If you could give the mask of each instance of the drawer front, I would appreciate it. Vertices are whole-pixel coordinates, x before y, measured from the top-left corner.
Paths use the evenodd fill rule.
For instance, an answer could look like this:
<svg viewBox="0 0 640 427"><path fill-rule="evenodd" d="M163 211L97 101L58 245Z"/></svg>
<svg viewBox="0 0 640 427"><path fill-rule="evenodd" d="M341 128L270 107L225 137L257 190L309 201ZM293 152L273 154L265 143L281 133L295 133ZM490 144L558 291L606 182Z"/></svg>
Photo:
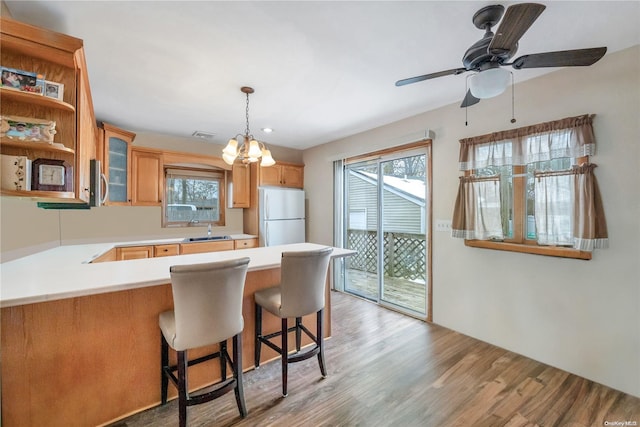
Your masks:
<svg viewBox="0 0 640 427"><path fill-rule="evenodd" d="M258 247L258 239L254 238L250 238L252 239L239 239L234 241L235 247L235 249L246 249L251 248Z"/></svg>
<svg viewBox="0 0 640 427"><path fill-rule="evenodd" d="M123 260L141 259L150 258L153 256L153 248L150 246L132 246L130 247L120 247L116 248L116 260L120 261Z"/></svg>
<svg viewBox="0 0 640 427"><path fill-rule="evenodd" d="M210 252L230 250L234 250L234 244L233 240L224 240L226 241L205 242L181 244L181 254L192 254Z"/></svg>
<svg viewBox="0 0 640 427"><path fill-rule="evenodd" d="M164 245L154 245L154 257L172 256L180 254L180 244L168 244Z"/></svg>

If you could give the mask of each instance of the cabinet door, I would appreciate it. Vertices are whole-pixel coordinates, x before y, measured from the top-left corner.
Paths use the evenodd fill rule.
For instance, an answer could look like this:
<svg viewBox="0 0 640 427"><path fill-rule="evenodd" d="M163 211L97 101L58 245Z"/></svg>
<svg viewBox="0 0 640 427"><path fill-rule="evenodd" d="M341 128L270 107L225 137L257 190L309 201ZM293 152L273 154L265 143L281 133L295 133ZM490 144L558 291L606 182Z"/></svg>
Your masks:
<svg viewBox="0 0 640 427"><path fill-rule="evenodd" d="M250 169L248 165L242 164L235 164L232 166L231 187L231 193L230 195L231 199L230 208L250 208Z"/></svg>
<svg viewBox="0 0 640 427"><path fill-rule="evenodd" d="M163 166L161 153L133 149L131 153L131 195L132 205L145 206L160 206L162 202L163 186Z"/></svg>
<svg viewBox="0 0 640 427"><path fill-rule="evenodd" d="M135 137L135 134L118 128L106 123L102 123L104 146L104 171L108 181L108 198L106 202L107 205L131 205L131 179L130 175L131 159L131 145Z"/></svg>
<svg viewBox="0 0 640 427"><path fill-rule="evenodd" d="M105 135L105 157L106 161L105 168L109 190L107 204L112 205L130 205L129 188L130 147L128 142L114 135L107 133Z"/></svg>
<svg viewBox="0 0 640 427"><path fill-rule="evenodd" d="M304 171L303 167L298 166L286 165L282 165L282 170L281 174L282 176L281 181L282 185L288 187L299 188L303 188L303 171Z"/></svg>
<svg viewBox="0 0 640 427"><path fill-rule="evenodd" d="M260 185L271 186L281 186L281 168L278 164L268 167L262 167L258 166L259 171L260 175Z"/></svg>
<svg viewBox="0 0 640 427"><path fill-rule="evenodd" d="M153 257L153 246L133 246L131 247L120 247L116 248L116 259L117 261L149 258Z"/></svg>

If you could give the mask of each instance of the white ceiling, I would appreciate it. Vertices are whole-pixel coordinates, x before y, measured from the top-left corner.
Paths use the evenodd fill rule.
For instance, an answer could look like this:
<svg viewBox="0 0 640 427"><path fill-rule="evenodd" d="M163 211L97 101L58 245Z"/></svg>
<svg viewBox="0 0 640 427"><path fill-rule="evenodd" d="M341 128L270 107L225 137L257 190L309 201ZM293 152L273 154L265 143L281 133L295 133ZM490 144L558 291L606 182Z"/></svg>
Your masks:
<svg viewBox="0 0 640 427"><path fill-rule="evenodd" d="M216 134L213 142L222 144L245 129L245 95L239 91L241 86L252 86L256 91L250 98L250 122L252 134L272 145L304 149L408 117L451 103L460 103L465 93L465 74L445 77L396 88L395 80L462 66L461 60L466 49L484 34L472 24L472 16L479 8L496 2L478 1L235 1L60 1L5 1L12 18L84 39L96 118L135 132L150 132L189 137L197 130ZM517 56L548 51L607 46L609 53L640 43L640 1L543 1L547 8L521 40ZM554 70L514 70L516 83ZM275 131L268 136L260 131L264 127L272 127ZM482 109L482 103L469 108ZM515 2L501 2L505 7Z"/></svg>

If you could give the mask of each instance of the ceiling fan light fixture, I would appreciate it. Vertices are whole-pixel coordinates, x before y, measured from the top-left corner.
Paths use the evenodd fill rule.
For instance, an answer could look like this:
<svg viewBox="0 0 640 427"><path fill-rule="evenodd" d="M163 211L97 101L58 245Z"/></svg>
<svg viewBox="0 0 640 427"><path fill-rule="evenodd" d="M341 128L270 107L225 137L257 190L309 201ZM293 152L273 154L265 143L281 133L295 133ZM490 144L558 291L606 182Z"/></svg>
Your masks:
<svg viewBox="0 0 640 427"><path fill-rule="evenodd" d="M509 84L510 71L506 70L498 67L499 68L492 68L476 73L469 78L469 88L473 96L480 99L485 99L494 97L499 95L505 91Z"/></svg>

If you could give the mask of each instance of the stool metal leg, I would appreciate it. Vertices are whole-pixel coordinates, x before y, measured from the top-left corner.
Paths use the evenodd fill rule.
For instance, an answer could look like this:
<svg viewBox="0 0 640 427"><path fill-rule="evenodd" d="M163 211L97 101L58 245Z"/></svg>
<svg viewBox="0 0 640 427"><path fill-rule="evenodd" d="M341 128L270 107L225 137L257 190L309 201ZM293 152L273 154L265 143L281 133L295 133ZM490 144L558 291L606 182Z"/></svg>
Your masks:
<svg viewBox="0 0 640 427"><path fill-rule="evenodd" d="M188 390L187 377L187 373L188 363L186 351L177 351L178 361L177 360L178 375L178 382L179 426L182 427L186 427Z"/></svg>
<svg viewBox="0 0 640 427"><path fill-rule="evenodd" d="M244 398L243 385L242 356L242 332L233 337L233 370L236 383L235 390L235 395L240 414L242 418L247 417L247 411Z"/></svg>
<svg viewBox="0 0 640 427"><path fill-rule="evenodd" d="M288 327L288 323L286 318L283 318L281 322L282 342L281 352L282 370L282 393L283 397L287 397L287 389L288 357L288 335L287 331Z"/></svg>
<svg viewBox="0 0 640 427"><path fill-rule="evenodd" d="M227 343L228 342L224 341L219 343L219 347L220 357L219 357L221 377L222 381L225 381L227 378L227 361L226 357L227 353Z"/></svg>
<svg viewBox="0 0 640 427"><path fill-rule="evenodd" d="M161 402L164 406L167 402L168 382L168 378L165 372L165 368L168 368L169 364L168 348L168 344L165 339L161 331L160 335L161 343Z"/></svg>
<svg viewBox="0 0 640 427"><path fill-rule="evenodd" d="M259 368L260 364L261 350L261 345L262 343L260 339L262 335L262 308L259 304L255 304L255 340L254 355L254 359L255 369Z"/></svg>
<svg viewBox="0 0 640 427"><path fill-rule="evenodd" d="M327 375L324 358L324 350L323 327L323 308L317 312L317 333L316 338L319 349L318 355L317 355L320 368L323 378L327 378Z"/></svg>
<svg viewBox="0 0 640 427"><path fill-rule="evenodd" d="M302 319L301 317L297 317L295 321L296 323L296 332L295 330L296 336L296 352L300 352L301 346L302 331L301 327Z"/></svg>

